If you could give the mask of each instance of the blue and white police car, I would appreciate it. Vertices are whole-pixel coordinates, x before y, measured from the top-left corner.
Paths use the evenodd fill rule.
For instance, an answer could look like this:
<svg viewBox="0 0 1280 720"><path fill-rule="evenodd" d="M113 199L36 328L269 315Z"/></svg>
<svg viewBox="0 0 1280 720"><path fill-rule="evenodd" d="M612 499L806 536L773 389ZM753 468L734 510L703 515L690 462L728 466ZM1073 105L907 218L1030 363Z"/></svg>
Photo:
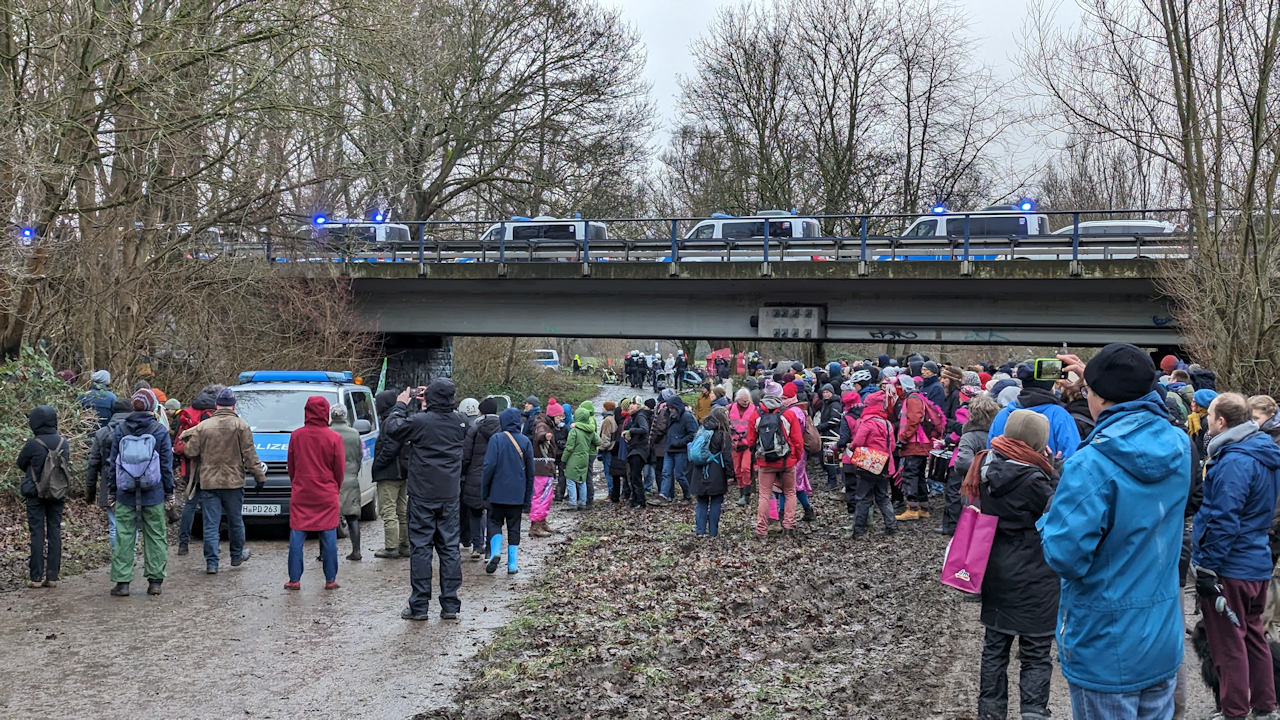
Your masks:
<svg viewBox="0 0 1280 720"><path fill-rule="evenodd" d="M373 450L380 431L372 390L354 381L351 372L301 371L266 370L241 373L238 378L240 384L233 387L237 398L237 414L251 427L257 454L266 467L266 484L258 490L250 477L247 482L242 513L246 522L266 523L287 522L290 502L290 480L287 473L287 453L290 433L303 425L305 401L312 396L323 396L331 405L340 404L346 407L349 420L360 435L364 451L360 477L362 511L360 520L369 521L376 519L376 489L371 477Z"/></svg>

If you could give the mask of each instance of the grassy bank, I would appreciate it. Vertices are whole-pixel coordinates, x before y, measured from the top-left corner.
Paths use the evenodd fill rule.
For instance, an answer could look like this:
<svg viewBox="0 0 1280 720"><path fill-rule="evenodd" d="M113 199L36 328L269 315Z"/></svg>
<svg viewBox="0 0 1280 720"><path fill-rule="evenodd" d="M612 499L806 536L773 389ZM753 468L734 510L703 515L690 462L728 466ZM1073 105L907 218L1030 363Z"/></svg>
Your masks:
<svg viewBox="0 0 1280 720"><path fill-rule="evenodd" d="M533 395L539 398L544 408L549 397L555 397L559 403L567 402L576 407L581 403L594 397L598 391L598 378L593 375L576 376L569 372L548 370L531 375L526 378L518 378L509 384L487 382L471 377L465 372L460 370L457 375L459 399L467 397L483 398L487 395L508 395L511 399L513 406L523 409L523 398Z"/></svg>

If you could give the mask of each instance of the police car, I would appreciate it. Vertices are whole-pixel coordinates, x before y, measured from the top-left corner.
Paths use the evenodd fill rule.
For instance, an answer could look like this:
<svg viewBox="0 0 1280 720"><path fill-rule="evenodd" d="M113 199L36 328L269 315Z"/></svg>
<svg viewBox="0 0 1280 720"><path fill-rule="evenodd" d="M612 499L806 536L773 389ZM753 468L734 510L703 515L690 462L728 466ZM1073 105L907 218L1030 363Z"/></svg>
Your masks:
<svg viewBox="0 0 1280 720"><path fill-rule="evenodd" d="M340 404L346 407L349 421L360 435L364 453L359 476L362 502L361 521L376 520L376 491L371 475L374 447L380 431L372 390L354 381L351 372L299 371L253 371L239 374L239 385L233 387L237 398L236 413L251 427L257 454L266 467L266 485L256 489L252 478L248 478L242 512L247 522L271 523L288 521L291 482L287 473L287 455L290 433L303 425L305 401L312 396L324 397L331 405Z"/></svg>

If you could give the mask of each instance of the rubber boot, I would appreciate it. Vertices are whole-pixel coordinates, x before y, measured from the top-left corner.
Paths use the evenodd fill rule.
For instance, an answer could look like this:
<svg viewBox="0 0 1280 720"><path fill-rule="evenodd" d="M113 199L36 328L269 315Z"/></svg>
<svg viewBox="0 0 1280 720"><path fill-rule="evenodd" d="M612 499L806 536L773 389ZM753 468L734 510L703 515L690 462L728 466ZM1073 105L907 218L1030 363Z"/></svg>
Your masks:
<svg viewBox="0 0 1280 720"><path fill-rule="evenodd" d="M486 573L491 574L495 573L500 560L501 550L503 538L502 534L495 534L490 538L489 557L486 567Z"/></svg>
<svg viewBox="0 0 1280 720"><path fill-rule="evenodd" d="M518 565L517 561L518 555L518 545L509 545L507 551L508 558L507 567L508 574L514 574L518 573Z"/></svg>

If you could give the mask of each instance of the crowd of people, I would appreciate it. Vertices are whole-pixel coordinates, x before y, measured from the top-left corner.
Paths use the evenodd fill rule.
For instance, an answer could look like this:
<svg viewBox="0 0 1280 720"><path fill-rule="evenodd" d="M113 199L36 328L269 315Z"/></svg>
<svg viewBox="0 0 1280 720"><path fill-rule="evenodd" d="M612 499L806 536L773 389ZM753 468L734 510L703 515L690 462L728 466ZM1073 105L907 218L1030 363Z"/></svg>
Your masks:
<svg viewBox="0 0 1280 720"><path fill-rule="evenodd" d="M726 494L745 508L755 497L755 536L765 542L775 521L784 540L816 516L810 472L830 491L842 493L854 542L870 533L874 510L887 536L904 523L936 520L931 530L951 536L969 505L998 520L980 595L984 643L980 661L979 718L1005 718L1008 704L1007 669L1015 639L1019 648L1021 717L1047 719L1054 639L1076 718L1170 718L1182 713L1184 619L1179 588L1193 583L1216 676L1221 717L1279 719L1267 632L1271 578L1280 550L1280 416L1273 398L1217 391L1213 372L1167 355L1159 363L1133 345L1113 344L1085 362L1073 355L1058 356L1061 374L1046 378L1036 362L955 366L919 356L834 361L822 366L752 362L736 393L726 368L687 396L657 380L655 396L578 406L532 397L499 413L495 399L457 401L451 380L375 396L382 431L374 450L373 473L386 543L377 558L409 558L411 593L402 618L423 621L431 614L433 554L438 554L440 616L458 617L462 556L518 574L524 515L534 538L552 534L546 519L557 501L570 513L593 507L597 462L611 503L640 511L656 503L691 502L695 535L717 537ZM165 517L180 523L179 554L186 554L195 503L203 514L206 570L219 572L218 523L228 517L231 566L249 559L238 509L246 481L265 482L249 429L235 413L235 391L211 385L186 409L143 384L125 401L109 393L110 377L100 371L81 401L100 418L85 479L86 497L106 510L113 549L111 595L128 595L137 537L142 537L148 593L159 594L166 570ZM358 476L363 449L342 408L312 396L288 447L288 470L292 486L287 590L300 588L305 534L318 532L325 588L337 588L337 530L344 523L353 546L348 560L361 560ZM67 493L69 455L51 406L30 411L31 438L18 458L31 528L30 586L56 587L60 561L59 521ZM652 378L652 366L634 352L625 365L633 388Z"/></svg>

